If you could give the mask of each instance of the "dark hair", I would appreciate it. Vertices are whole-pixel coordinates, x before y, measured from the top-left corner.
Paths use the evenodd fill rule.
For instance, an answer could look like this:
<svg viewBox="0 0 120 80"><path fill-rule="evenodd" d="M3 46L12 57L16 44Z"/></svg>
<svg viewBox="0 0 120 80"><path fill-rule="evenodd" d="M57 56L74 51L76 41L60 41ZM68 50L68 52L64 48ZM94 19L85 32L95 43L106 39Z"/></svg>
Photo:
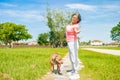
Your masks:
<svg viewBox="0 0 120 80"><path fill-rule="evenodd" d="M73 15L72 13L72 18L74 15L78 15L78 22L77 22L78 24L81 20L81 15L78 13L74 13Z"/></svg>

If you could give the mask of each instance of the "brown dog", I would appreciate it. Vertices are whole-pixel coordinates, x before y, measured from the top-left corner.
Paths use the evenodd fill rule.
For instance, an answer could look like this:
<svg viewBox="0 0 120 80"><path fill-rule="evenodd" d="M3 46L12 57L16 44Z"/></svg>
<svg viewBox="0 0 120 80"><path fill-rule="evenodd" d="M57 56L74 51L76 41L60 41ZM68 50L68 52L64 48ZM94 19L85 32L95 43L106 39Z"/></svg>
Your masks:
<svg viewBox="0 0 120 80"><path fill-rule="evenodd" d="M51 71L56 73L61 74L60 71L61 64L63 64L63 62L61 56L57 53L53 53L51 57L50 58L50 64L51 68L50 66ZM57 68L56 72L55 70L55 64Z"/></svg>

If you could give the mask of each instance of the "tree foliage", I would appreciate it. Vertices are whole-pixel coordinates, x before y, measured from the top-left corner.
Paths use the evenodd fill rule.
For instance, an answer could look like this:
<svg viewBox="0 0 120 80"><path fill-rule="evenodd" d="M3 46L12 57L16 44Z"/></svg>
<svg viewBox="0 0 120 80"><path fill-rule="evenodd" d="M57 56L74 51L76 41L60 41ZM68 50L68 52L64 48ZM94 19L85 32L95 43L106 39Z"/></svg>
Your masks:
<svg viewBox="0 0 120 80"><path fill-rule="evenodd" d="M49 35L48 33L41 33L43 34L39 34L37 41L39 45L47 45L48 43L48 41L49 37L48 39Z"/></svg>
<svg viewBox="0 0 120 80"><path fill-rule="evenodd" d="M1 23L0 26L0 39L3 43L7 45L7 44L11 44L13 41L26 40L30 38L32 38L32 34L31 36L28 32L28 30L25 25L12 23L10 22L4 22L6 23Z"/></svg>
<svg viewBox="0 0 120 80"><path fill-rule="evenodd" d="M56 47L63 47L64 43L66 42L65 37L65 29L66 25L70 22L71 18L71 16L72 12L59 9L48 9L46 17L47 19L47 25L50 29L49 36L49 40L51 41L49 41L51 45L51 46Z"/></svg>
<svg viewBox="0 0 120 80"><path fill-rule="evenodd" d="M112 40L119 42L120 42L120 21L116 26L112 28L111 32L111 36Z"/></svg>

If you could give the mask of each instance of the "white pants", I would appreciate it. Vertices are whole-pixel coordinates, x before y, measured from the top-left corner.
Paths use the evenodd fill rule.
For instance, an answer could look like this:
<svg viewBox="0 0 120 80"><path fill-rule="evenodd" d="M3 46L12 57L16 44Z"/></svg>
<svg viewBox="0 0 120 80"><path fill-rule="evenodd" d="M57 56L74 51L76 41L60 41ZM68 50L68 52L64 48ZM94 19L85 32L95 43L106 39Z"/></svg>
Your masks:
<svg viewBox="0 0 120 80"><path fill-rule="evenodd" d="M71 42L67 42L69 51L69 56L72 66L72 71L75 72L77 68L78 64L79 66L78 57L78 41L75 41Z"/></svg>

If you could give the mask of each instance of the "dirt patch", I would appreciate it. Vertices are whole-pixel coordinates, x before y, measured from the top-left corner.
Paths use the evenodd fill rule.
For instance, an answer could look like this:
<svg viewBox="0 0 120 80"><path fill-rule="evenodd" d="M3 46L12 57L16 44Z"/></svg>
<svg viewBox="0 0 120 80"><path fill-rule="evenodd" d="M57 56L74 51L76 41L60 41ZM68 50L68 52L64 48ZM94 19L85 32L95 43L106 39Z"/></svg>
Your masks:
<svg viewBox="0 0 120 80"><path fill-rule="evenodd" d="M1 73L0 71L0 80L13 80L13 79L10 75L6 73Z"/></svg>

